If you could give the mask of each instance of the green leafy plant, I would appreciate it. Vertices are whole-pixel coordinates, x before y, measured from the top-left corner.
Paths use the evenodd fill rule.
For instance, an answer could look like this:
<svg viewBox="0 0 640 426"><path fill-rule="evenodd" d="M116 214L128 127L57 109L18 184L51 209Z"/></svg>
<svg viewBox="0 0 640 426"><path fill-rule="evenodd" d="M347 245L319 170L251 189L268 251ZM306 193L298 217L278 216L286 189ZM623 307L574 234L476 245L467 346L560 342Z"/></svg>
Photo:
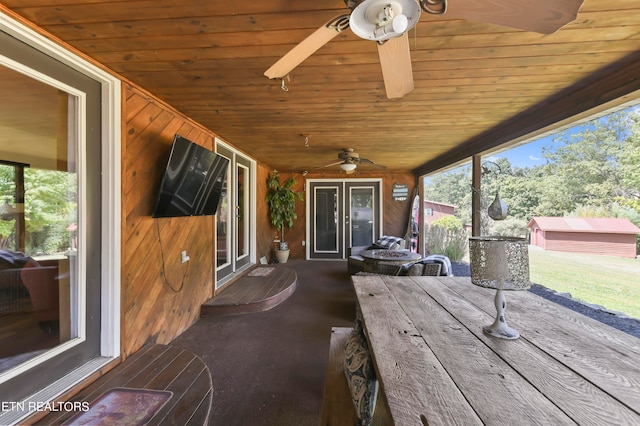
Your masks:
<svg viewBox="0 0 640 426"><path fill-rule="evenodd" d="M265 199L268 205L272 224L281 234L281 243L284 242L284 231L285 227L292 228L297 217L295 210L295 204L296 200L303 201L303 192L295 192L294 188L297 182L293 177L287 179L281 182L279 173L276 169L267 177L267 186L269 191Z"/></svg>
<svg viewBox="0 0 640 426"><path fill-rule="evenodd" d="M462 222L457 218L453 216L444 216L433 222L426 232L427 250L428 254L441 254L445 255L455 262L460 260L464 257L466 250L466 246L468 238L468 234L462 225Z"/></svg>

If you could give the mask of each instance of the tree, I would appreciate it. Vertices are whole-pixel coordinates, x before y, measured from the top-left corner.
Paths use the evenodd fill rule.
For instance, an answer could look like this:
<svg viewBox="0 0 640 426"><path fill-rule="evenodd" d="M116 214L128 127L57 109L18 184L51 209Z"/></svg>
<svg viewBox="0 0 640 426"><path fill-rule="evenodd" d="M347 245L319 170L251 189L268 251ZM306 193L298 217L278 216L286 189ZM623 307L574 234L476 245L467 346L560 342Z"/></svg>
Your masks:
<svg viewBox="0 0 640 426"><path fill-rule="evenodd" d="M471 167L467 165L446 172L437 174L431 177L425 187L424 199L457 206L454 214L464 223L470 223L471 217Z"/></svg>
<svg viewBox="0 0 640 426"><path fill-rule="evenodd" d="M545 174L550 185L555 202L561 201L565 213L573 210L579 205L603 206L612 204L616 198L628 196L628 189L623 182L620 166L627 141L632 134L632 121L626 113L618 112L582 125L578 132L565 131L555 136L552 146L544 147L543 156L549 161L545 167Z"/></svg>
<svg viewBox="0 0 640 426"><path fill-rule="evenodd" d="M63 251L69 248L69 233L67 229L70 223L77 222L76 212L77 176L71 173L31 168L25 168L25 193L24 208L26 232L25 251L30 254L37 253L55 253ZM13 204L15 192L15 175L12 166L0 166L0 191L3 203L6 199ZM15 236L15 220L0 221L0 240L4 249L15 250L16 245Z"/></svg>
<svg viewBox="0 0 640 426"><path fill-rule="evenodd" d="M619 165L624 194L619 201L623 204L633 209L640 214L640 110L636 110L635 113L630 114L631 126L632 131L625 144L622 150L621 156L619 159Z"/></svg>
<svg viewBox="0 0 640 426"><path fill-rule="evenodd" d="M611 114L557 134L549 144L542 149L546 164L531 168L514 168L506 158L491 159L500 167L500 173L484 173L482 177L481 216L481 233L485 235L496 233L521 233L532 216L563 216L567 215L613 217L626 217L640 227L640 109L636 108ZM469 165L433 176L425 186L425 198L457 206L455 215L467 224L471 219L471 170ZM486 211L495 196L496 190L509 208L509 222L497 222L489 219ZM490 171L492 166L483 161Z"/></svg>

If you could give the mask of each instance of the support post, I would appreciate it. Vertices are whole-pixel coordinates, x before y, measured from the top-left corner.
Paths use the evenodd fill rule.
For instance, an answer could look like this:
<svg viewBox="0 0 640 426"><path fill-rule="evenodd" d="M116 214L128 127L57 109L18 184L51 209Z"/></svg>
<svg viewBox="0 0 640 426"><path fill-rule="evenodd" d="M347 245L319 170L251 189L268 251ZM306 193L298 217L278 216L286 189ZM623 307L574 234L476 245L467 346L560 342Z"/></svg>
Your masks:
<svg viewBox="0 0 640 426"><path fill-rule="evenodd" d="M482 172L481 163L481 155L474 155L472 158L472 236L481 236L481 176Z"/></svg>

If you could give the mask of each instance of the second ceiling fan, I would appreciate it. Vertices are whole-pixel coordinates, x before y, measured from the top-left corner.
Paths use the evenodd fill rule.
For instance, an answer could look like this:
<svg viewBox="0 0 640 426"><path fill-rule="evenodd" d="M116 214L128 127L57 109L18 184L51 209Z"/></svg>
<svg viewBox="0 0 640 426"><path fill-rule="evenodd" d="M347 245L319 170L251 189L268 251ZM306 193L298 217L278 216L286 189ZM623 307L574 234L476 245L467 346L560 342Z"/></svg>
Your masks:
<svg viewBox="0 0 640 426"><path fill-rule="evenodd" d="M325 24L298 44L265 72L265 76L274 79L283 79L297 66L340 33L350 27L357 36L377 43L378 51L387 98L400 98L413 90L414 86L409 45L407 32L417 24L422 10L430 14L445 15L452 19L464 19L495 24L543 34L551 34L575 19L584 0L419 0L419 6L417 0L343 0L352 13L338 16Z"/></svg>
<svg viewBox="0 0 640 426"><path fill-rule="evenodd" d="M360 157L360 155L352 148L346 148L338 154L338 161L334 161L328 164L316 167L313 170L331 167L339 164L341 170L347 174L351 174L355 173L356 169L359 164L366 164L374 166L381 169L386 169L386 166L380 165L369 159Z"/></svg>

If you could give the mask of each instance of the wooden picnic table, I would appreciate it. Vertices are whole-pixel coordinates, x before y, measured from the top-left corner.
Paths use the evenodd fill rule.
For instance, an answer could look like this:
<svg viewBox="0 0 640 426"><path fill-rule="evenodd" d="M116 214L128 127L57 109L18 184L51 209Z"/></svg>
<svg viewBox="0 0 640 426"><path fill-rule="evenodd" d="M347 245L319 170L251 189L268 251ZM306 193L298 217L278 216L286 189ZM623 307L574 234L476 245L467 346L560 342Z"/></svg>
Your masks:
<svg viewBox="0 0 640 426"><path fill-rule="evenodd" d="M597 425L640 425L640 339L622 332L527 291L511 291L506 294L508 323L522 334L518 340L504 340L484 335L482 326L492 323L495 317L494 290L473 286L468 277L425 277L353 276L353 281L368 343L371 351L385 409L375 415L389 417L375 420L373 424L422 425L485 424L489 425L566 424Z"/></svg>

